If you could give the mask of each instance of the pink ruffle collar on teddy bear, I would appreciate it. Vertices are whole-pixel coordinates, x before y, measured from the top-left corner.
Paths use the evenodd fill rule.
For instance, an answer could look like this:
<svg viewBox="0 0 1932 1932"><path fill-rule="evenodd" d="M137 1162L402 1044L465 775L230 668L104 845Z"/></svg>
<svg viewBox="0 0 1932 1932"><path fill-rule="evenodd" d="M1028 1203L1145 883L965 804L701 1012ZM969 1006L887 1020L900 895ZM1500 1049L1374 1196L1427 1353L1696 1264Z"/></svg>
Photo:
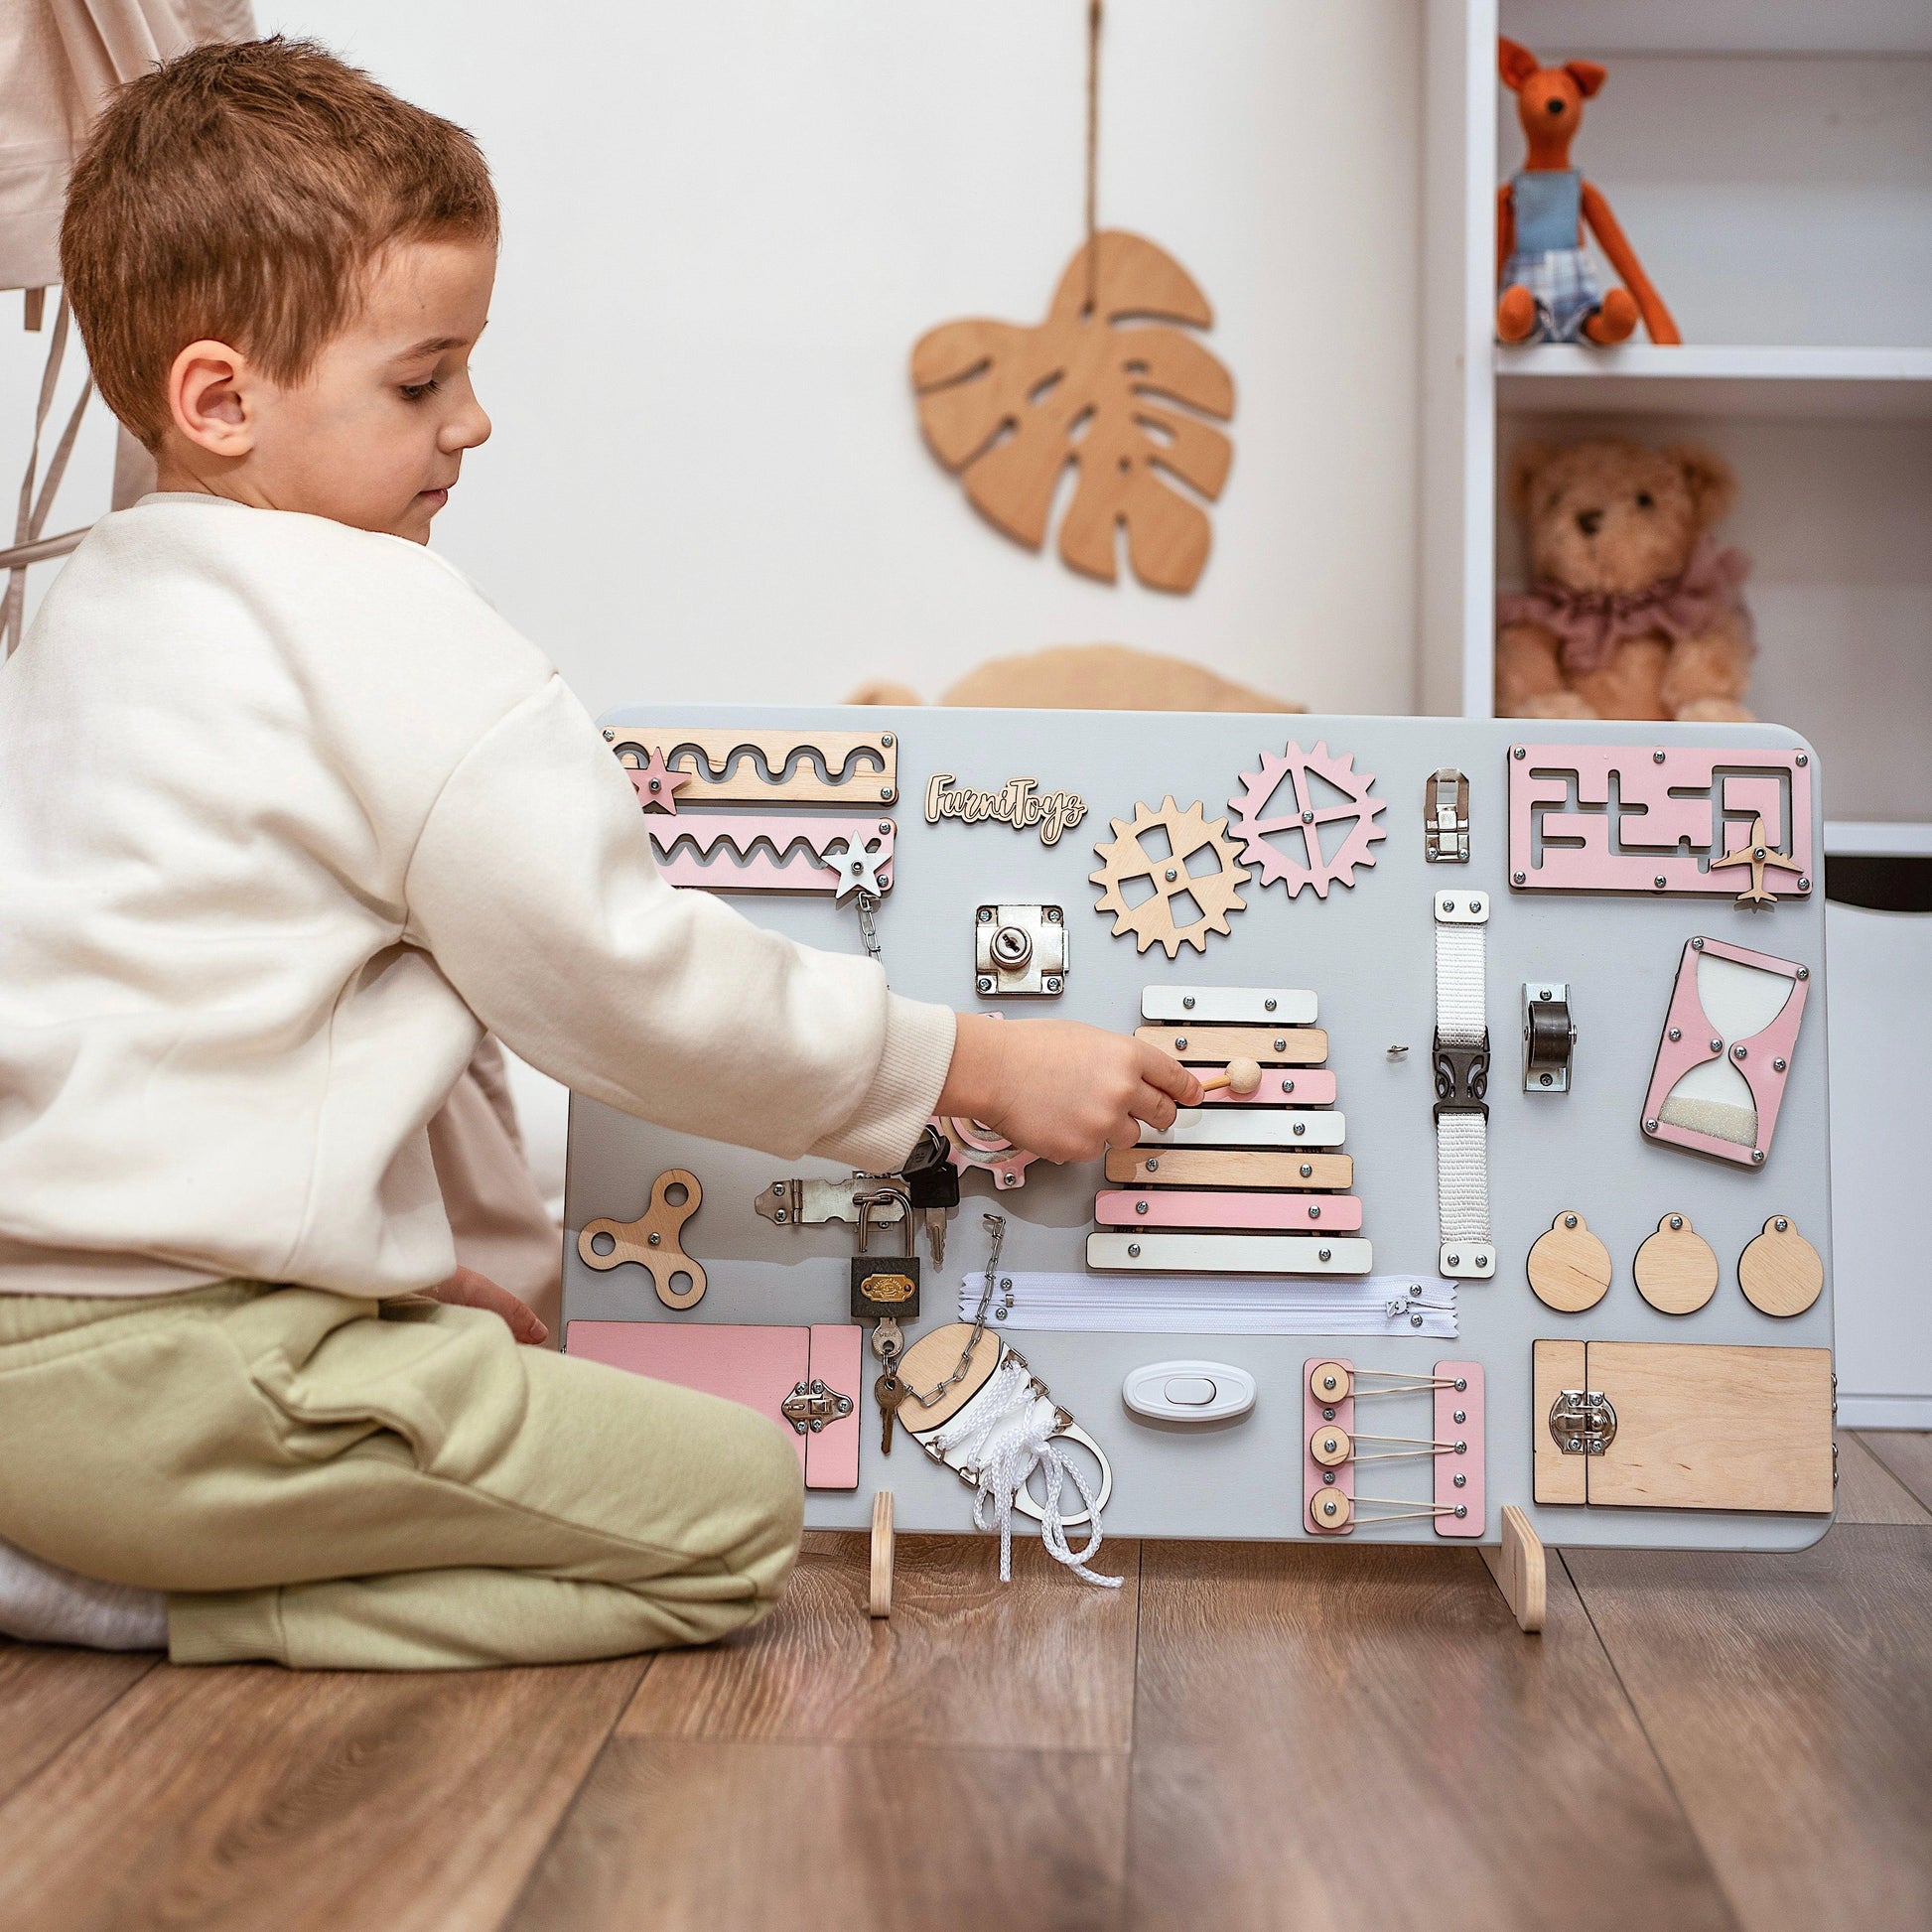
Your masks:
<svg viewBox="0 0 1932 1932"><path fill-rule="evenodd" d="M1743 612L1737 591L1749 571L1748 559L1735 547L1720 550L1709 535L1699 536L1685 570L1679 575L1634 592L1582 592L1554 582L1538 581L1527 591L1498 598L1497 613L1499 623L1532 622L1546 626L1560 638L1562 669L1572 677L1586 676L1604 665L1620 640L1662 630L1675 641L1705 633L1726 613Z"/></svg>

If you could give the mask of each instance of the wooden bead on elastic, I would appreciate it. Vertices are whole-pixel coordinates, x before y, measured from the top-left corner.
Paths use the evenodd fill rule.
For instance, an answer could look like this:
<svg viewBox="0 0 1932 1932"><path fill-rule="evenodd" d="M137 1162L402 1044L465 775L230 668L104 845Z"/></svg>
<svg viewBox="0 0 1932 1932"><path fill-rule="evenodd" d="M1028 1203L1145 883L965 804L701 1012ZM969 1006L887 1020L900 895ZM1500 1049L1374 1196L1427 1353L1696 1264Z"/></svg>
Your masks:
<svg viewBox="0 0 1932 1932"><path fill-rule="evenodd" d="M1314 1364L1310 1372L1309 1387L1315 1400L1325 1406L1332 1406L1348 1398L1352 1392L1352 1378L1350 1372L1341 1363L1331 1360L1323 1360Z"/></svg>
<svg viewBox="0 0 1932 1932"><path fill-rule="evenodd" d="M1336 1487L1324 1487L1311 1499L1309 1507L1310 1520L1317 1530L1332 1531L1347 1528L1352 1516L1352 1501L1346 1494Z"/></svg>

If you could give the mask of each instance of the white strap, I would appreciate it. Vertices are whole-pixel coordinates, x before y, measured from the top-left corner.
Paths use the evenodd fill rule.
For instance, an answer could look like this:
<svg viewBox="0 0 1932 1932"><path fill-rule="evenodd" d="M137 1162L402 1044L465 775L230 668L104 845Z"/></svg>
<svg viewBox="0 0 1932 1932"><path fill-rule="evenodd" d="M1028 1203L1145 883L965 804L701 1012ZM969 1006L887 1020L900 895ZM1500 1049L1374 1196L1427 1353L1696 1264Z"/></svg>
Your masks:
<svg viewBox="0 0 1932 1932"><path fill-rule="evenodd" d="M1462 1071L1469 1062L1458 1055L1458 1063L1438 1080L1438 1097L1446 1101L1436 1118L1441 1272L1451 1279L1491 1279L1496 1260L1490 1227L1486 1111L1467 1104L1472 1097L1463 1087ZM1483 890L1453 889L1433 895L1436 929L1436 1043L1439 1048L1481 1049L1486 1062L1486 929L1490 898ZM1443 1094L1443 1077L1449 1079L1450 1092Z"/></svg>

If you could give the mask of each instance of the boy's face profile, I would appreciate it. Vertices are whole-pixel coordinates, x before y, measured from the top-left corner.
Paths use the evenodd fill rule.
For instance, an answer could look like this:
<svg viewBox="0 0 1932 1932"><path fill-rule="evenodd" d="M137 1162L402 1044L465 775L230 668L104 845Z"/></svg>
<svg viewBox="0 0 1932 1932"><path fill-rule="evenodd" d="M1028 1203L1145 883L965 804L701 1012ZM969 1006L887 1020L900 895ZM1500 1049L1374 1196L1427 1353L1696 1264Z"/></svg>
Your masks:
<svg viewBox="0 0 1932 1932"><path fill-rule="evenodd" d="M207 340L184 346L171 367L168 397L171 419L158 452L161 489L207 490L257 506L324 516L350 526L426 543L433 518L459 477L463 452L486 441L491 427L476 398L469 370L469 355L485 324L495 265L494 245L474 239L446 237L392 241L368 264L363 305L296 384L281 384L229 345Z"/></svg>

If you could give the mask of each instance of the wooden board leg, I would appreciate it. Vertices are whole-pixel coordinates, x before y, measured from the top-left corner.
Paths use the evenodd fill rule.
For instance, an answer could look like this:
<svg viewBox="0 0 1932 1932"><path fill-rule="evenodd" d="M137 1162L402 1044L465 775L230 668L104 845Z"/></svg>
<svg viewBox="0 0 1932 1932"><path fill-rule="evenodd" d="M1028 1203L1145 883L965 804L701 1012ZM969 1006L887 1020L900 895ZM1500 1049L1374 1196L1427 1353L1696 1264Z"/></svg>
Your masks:
<svg viewBox="0 0 1932 1932"><path fill-rule="evenodd" d="M869 1611L872 1618L890 1618L892 1611L895 1545L893 1491L882 1490L875 1493L872 1529Z"/></svg>
<svg viewBox="0 0 1932 1932"><path fill-rule="evenodd" d="M1518 1505L1505 1504L1501 1512L1501 1541L1499 1547L1482 1546L1479 1552L1524 1633L1536 1633L1543 1630L1546 1610L1546 1558L1544 1546Z"/></svg>

